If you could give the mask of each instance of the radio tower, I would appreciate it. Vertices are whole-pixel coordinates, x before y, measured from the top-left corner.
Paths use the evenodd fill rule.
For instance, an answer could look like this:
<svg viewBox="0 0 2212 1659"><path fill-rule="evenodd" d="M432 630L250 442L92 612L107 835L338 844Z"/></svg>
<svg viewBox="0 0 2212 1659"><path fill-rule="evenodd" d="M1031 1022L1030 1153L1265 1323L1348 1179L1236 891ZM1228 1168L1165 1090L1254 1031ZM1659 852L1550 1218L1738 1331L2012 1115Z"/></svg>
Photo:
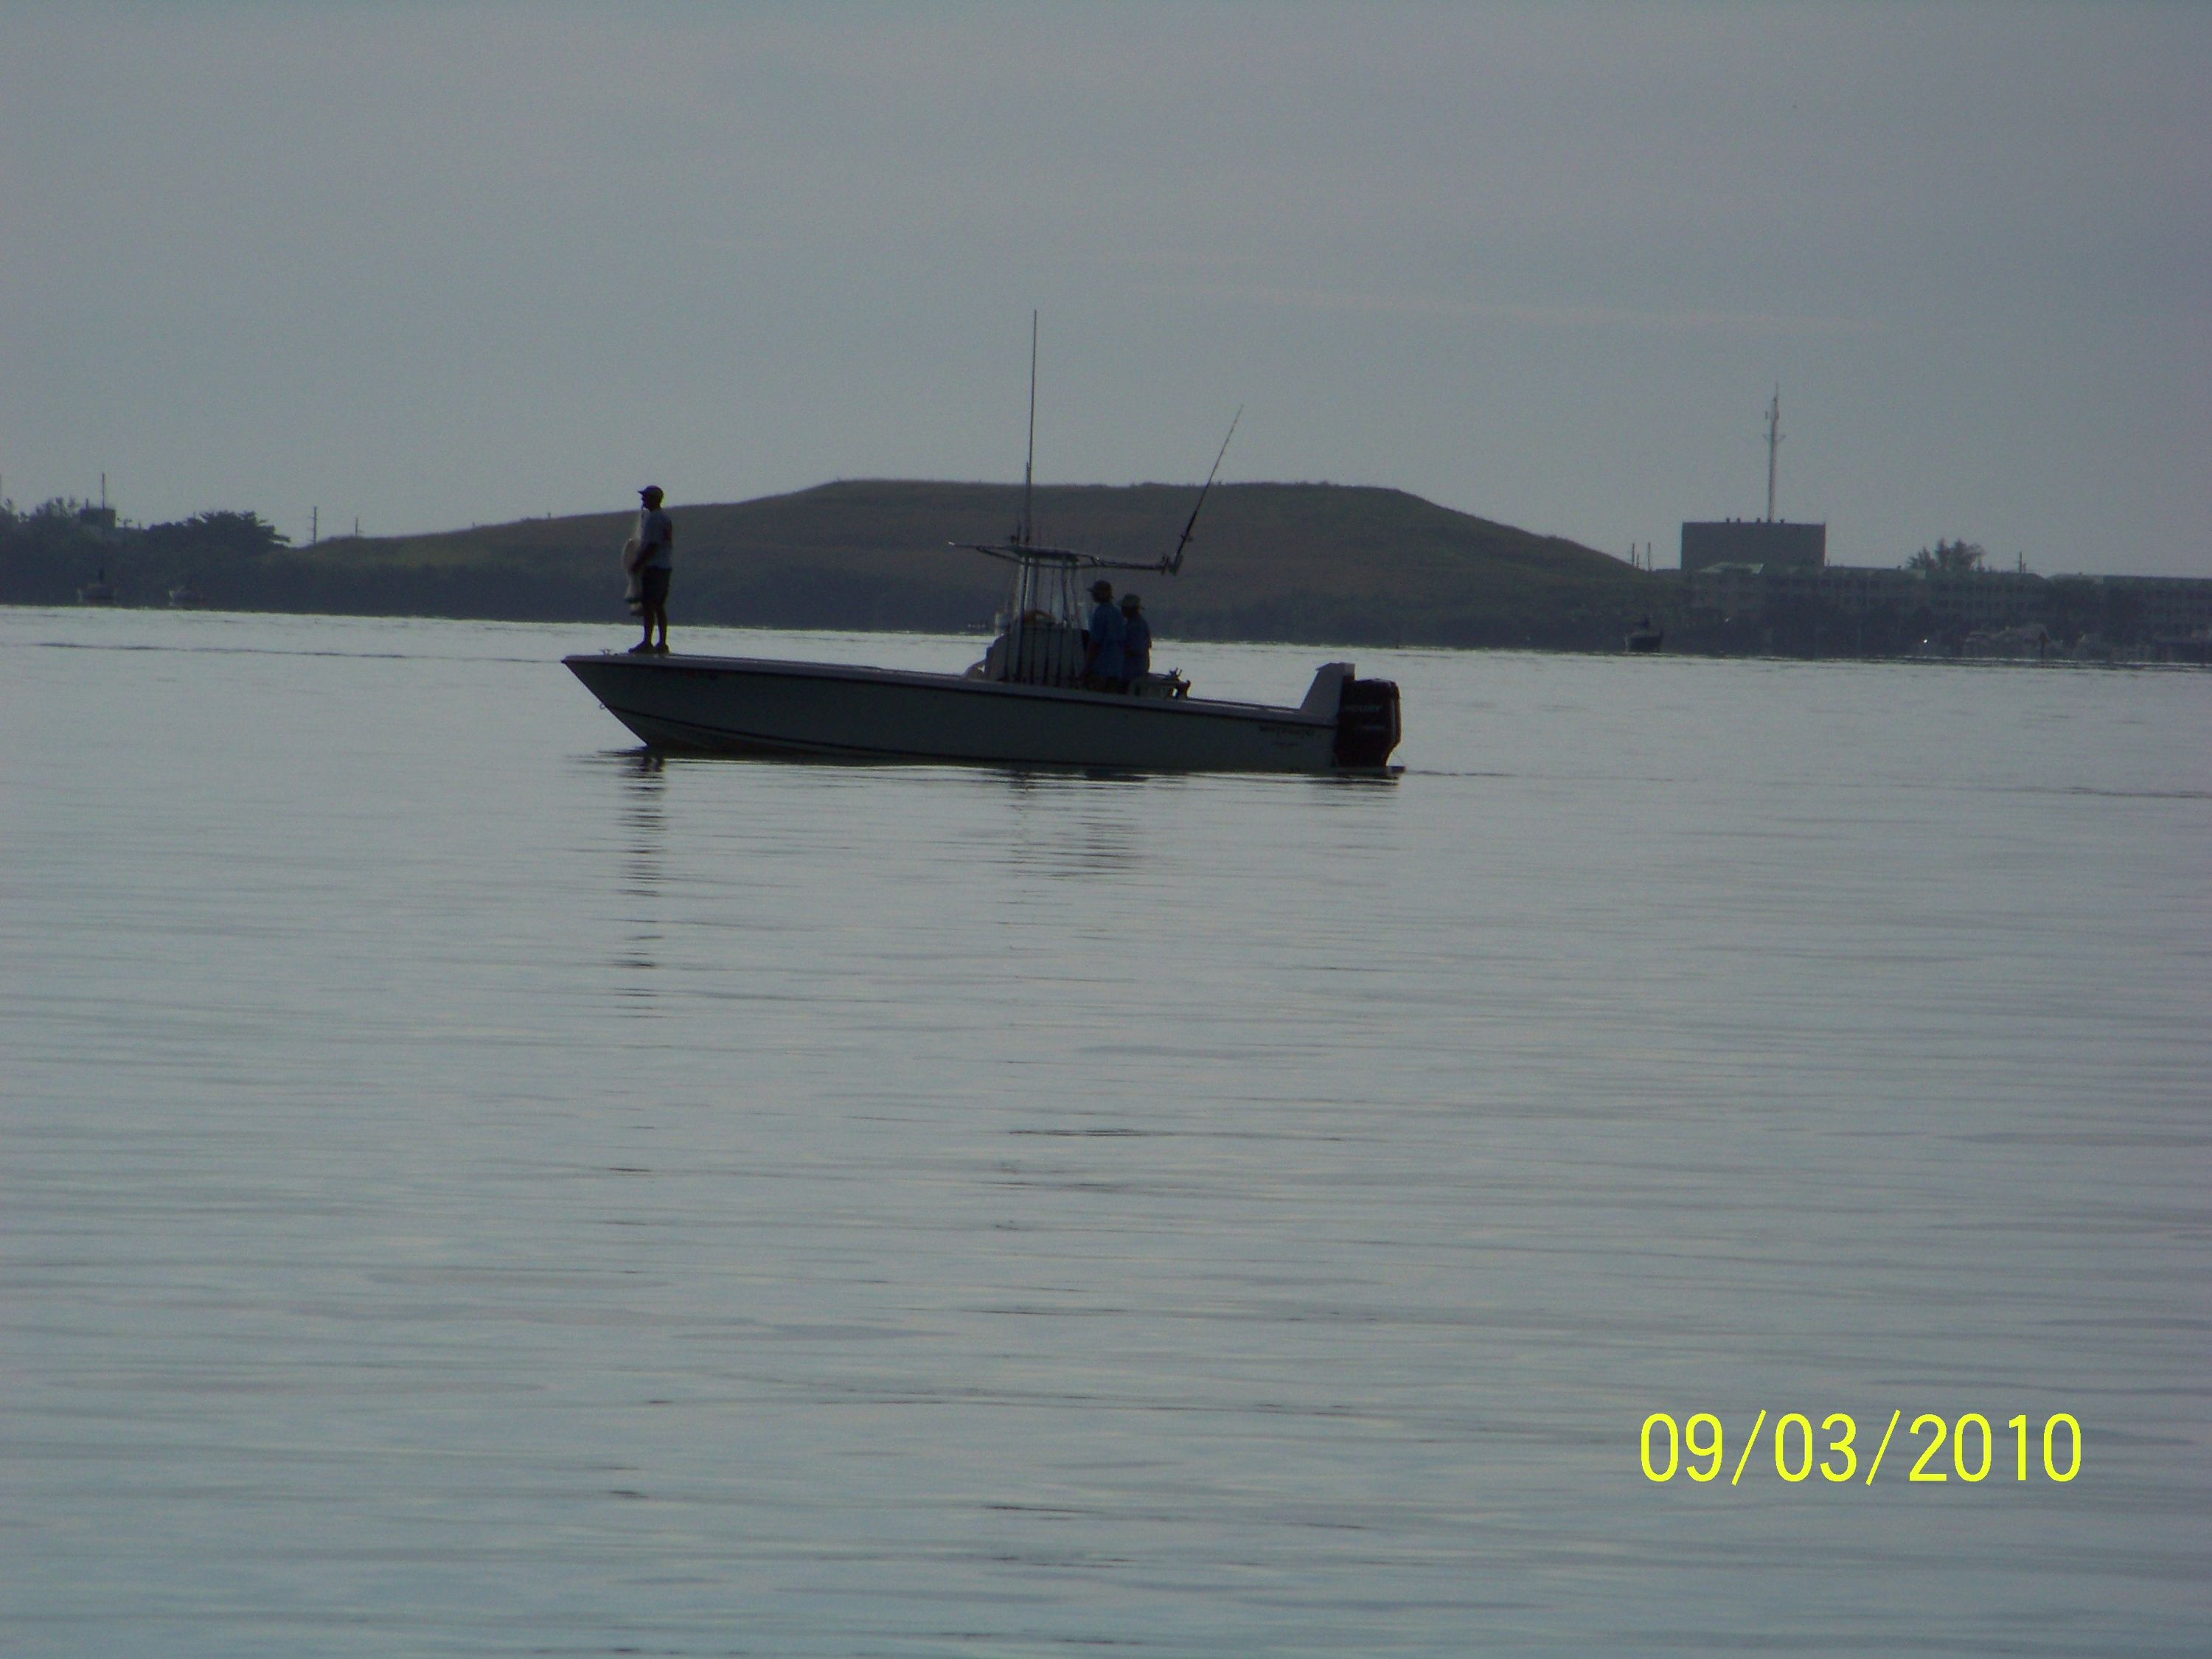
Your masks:
<svg viewBox="0 0 2212 1659"><path fill-rule="evenodd" d="M1778 382L1767 413L1768 420L1767 446L1769 452L1765 521L1776 522L1777 464L1778 446L1783 438L1779 429Z"/></svg>

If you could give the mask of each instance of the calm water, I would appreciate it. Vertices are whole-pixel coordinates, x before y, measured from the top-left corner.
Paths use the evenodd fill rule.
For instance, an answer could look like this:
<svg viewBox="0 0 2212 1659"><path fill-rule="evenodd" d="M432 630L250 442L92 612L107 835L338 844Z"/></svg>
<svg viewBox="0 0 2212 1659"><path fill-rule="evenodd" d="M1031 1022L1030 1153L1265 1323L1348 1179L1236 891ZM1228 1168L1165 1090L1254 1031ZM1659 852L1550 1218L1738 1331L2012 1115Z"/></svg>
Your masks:
<svg viewBox="0 0 2212 1659"><path fill-rule="evenodd" d="M1407 694L1398 781L1083 778L644 758L555 660L621 629L14 610L0 628L0 1646L27 1654L1328 1654L2203 1653L2212 1614L2212 1261L2206 1250L2212 940L2212 675L1370 652ZM1860 1475L1893 1410L1905 1414L1878 1480L1784 1482L1764 1442L1736 1485L1645 1479L1638 1431L1650 1412L1719 1413L1730 1467L1758 1411L1854 1413ZM1202 691L1296 701L1321 652L1166 646ZM1913 1418L1980 1412L1997 1426L1990 1478L1911 1485ZM691 633L689 645L959 667L976 642ZM2039 1425L2063 1411L2084 1425L2082 1472L2062 1486L2042 1474ZM2014 1479L2013 1415L2038 1425L2027 1484Z"/></svg>

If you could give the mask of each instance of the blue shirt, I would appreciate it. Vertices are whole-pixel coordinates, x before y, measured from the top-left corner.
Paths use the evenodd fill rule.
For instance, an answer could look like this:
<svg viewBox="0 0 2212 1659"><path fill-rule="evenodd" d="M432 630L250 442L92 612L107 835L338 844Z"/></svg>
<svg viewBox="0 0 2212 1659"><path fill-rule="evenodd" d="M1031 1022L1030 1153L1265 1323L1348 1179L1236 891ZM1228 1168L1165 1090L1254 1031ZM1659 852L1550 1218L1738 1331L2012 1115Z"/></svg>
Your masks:
<svg viewBox="0 0 2212 1659"><path fill-rule="evenodd" d="M1102 601L1093 607L1086 632L1090 641L1097 648L1089 665L1089 672L1101 678L1117 679L1124 677L1123 648L1126 634L1125 621L1117 605L1110 601Z"/></svg>
<svg viewBox="0 0 2212 1659"><path fill-rule="evenodd" d="M1152 641L1150 624L1142 613L1125 615L1124 666L1126 673L1132 678L1148 672Z"/></svg>

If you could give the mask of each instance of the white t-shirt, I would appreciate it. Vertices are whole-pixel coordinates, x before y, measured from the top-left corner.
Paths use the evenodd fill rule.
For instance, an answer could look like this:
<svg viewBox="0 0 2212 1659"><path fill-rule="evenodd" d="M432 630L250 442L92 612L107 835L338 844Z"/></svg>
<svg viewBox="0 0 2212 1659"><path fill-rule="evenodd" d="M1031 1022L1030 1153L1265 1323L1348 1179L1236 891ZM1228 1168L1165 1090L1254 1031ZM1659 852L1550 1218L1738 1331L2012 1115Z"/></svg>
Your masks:
<svg viewBox="0 0 2212 1659"><path fill-rule="evenodd" d="M667 514L660 509L641 507L639 512L636 534L641 551L641 568L672 569L672 524Z"/></svg>

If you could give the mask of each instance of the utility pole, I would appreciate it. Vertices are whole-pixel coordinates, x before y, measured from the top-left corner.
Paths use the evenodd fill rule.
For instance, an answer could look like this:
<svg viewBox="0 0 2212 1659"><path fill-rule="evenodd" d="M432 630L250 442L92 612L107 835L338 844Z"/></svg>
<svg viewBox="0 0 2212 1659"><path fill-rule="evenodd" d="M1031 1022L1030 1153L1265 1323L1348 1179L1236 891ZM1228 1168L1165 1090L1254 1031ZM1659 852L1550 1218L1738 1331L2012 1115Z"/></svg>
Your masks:
<svg viewBox="0 0 2212 1659"><path fill-rule="evenodd" d="M312 546L319 541L319 507L311 507L311 528L310 543Z"/></svg>
<svg viewBox="0 0 2212 1659"><path fill-rule="evenodd" d="M1770 523L1776 521L1777 466L1778 446L1783 438L1779 429L1778 382L1777 384L1768 413L1768 437L1769 461L1767 471L1767 497L1765 520Z"/></svg>

